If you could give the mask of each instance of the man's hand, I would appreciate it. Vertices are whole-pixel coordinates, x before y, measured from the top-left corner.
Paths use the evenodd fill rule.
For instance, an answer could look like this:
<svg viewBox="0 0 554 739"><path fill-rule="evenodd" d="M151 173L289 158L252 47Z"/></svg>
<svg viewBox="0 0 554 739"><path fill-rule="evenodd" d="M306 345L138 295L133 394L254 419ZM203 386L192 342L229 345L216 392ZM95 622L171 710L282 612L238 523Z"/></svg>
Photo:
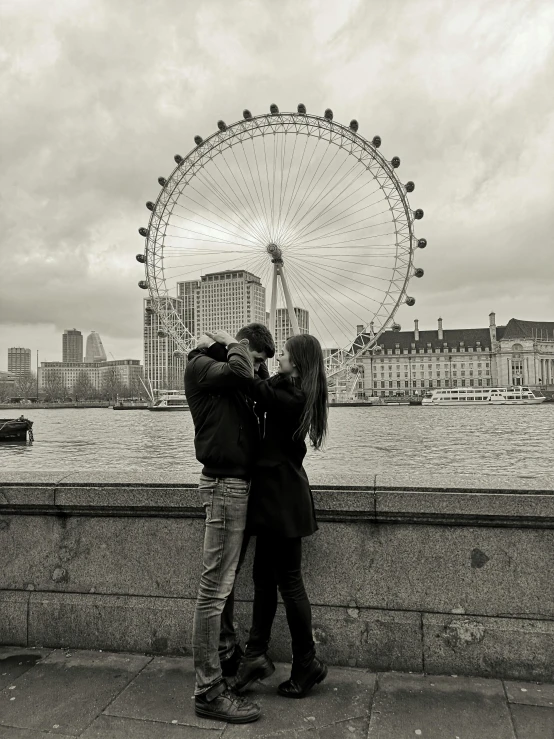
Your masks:
<svg viewBox="0 0 554 739"><path fill-rule="evenodd" d="M203 349L208 348L215 342L210 337L205 334L201 335L197 343L196 348L199 349Z"/></svg>
<svg viewBox="0 0 554 739"><path fill-rule="evenodd" d="M222 344L226 346L231 343L237 343L236 338L229 333L223 330L217 330L213 332L206 332L206 335L216 342Z"/></svg>

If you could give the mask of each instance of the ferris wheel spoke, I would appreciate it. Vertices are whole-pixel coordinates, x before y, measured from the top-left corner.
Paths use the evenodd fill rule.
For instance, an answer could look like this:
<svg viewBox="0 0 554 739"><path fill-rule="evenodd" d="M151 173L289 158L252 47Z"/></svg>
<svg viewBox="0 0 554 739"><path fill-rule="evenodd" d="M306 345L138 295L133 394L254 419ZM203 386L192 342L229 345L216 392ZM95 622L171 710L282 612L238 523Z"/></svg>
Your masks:
<svg viewBox="0 0 554 739"><path fill-rule="evenodd" d="M292 189L291 198L287 209L285 212L283 219L283 224L286 224L287 217L291 207L294 194L295 193L299 175L304 161L304 158L309 141L309 137L306 135L304 149L301 156L294 183ZM298 133L295 136L295 146L298 139ZM282 240L282 236L283 235L279 234L279 239Z"/></svg>
<svg viewBox="0 0 554 739"><path fill-rule="evenodd" d="M218 216L225 222L229 224L232 228L244 230L244 225L242 225L238 222L229 220L233 210L231 214L228 212L229 206L224 203L228 211L221 210L215 203L213 203L206 193L202 193L190 183L189 187L203 199L204 204L202 205L188 195L188 199L201 207L204 207L206 210L214 215ZM204 205L206 201L220 212L219 213L212 211ZM258 240L254 233L250 231L249 232L252 237L253 243L258 243Z"/></svg>
<svg viewBox="0 0 554 739"><path fill-rule="evenodd" d="M237 263L238 262L244 262L244 257L242 256L229 260L221 259L188 266L187 272L182 272L178 275L171 275L171 279L176 279L179 277L190 276L191 270L201 275L202 271L209 267L214 267L219 265L223 265L224 269L228 269L228 265ZM185 265L176 265L174 269L180 269Z"/></svg>
<svg viewBox="0 0 554 739"><path fill-rule="evenodd" d="M286 193L288 186L292 164L298 138L296 134L293 138L294 142L290 163L287 169L287 175L285 184L281 191L280 205L279 210L279 218L277 224L276 240L281 241L281 231L283 224L282 218L283 214L283 209ZM287 137L284 136L285 148L286 150L286 143Z"/></svg>
<svg viewBox="0 0 554 739"><path fill-rule="evenodd" d="M300 232L297 236L297 239L305 239L312 234L316 234L315 238L319 238L318 231L330 225L346 218L350 218L356 214L385 201L387 198L380 198L380 199L367 204L361 208L354 210L349 210L349 212L342 216L332 218L317 226L309 231ZM365 199L363 197L358 203ZM357 203L351 205L353 208Z"/></svg>
<svg viewBox="0 0 554 739"><path fill-rule="evenodd" d="M203 236L209 236L211 235L204 232L197 231L187 226L181 226L174 223L170 222L167 227L170 228L189 232ZM219 241L222 243L230 243L228 238L222 238L212 234L213 241ZM237 235L222 229L212 228L212 230L227 234L235 239ZM256 248L257 245L251 242L242 242L243 246L252 248ZM204 224L194 221L191 219L184 219L196 225L204 226ZM181 218L176 213L175 217ZM171 233L166 235L172 235ZM236 243L241 243L239 242L233 242Z"/></svg>
<svg viewBox="0 0 554 739"><path fill-rule="evenodd" d="M348 244L355 244L358 242L382 237L392 235L397 236L396 230L391 232L387 232L380 234L376 234L372 236L365 236L355 239L351 239L335 242L330 243L332 244L320 245L317 246L318 249L331 248L338 246L344 246ZM363 244L358 247L363 249ZM305 244L302 243L297 246L302 246Z"/></svg>
<svg viewBox="0 0 554 739"><path fill-rule="evenodd" d="M285 215L284 222L286 223L289 217L292 207L293 202L295 201L297 196L300 191L305 178L308 172L314 155L317 149L317 143L313 146L312 151L306 164L304 168L304 171L300 180L297 185L295 180L295 186L291 195L288 208ZM299 169L297 175L297 179L304 159L304 155L299 165ZM309 139L307 136L306 141L306 146L308 145Z"/></svg>
<svg viewBox="0 0 554 739"><path fill-rule="evenodd" d="M265 236L263 232L256 223L256 215L246 199L242 200L238 197L238 193L234 192L238 201L244 209L245 214L249 212L251 220L250 222L252 227L255 231L262 242L265 240ZM231 169L225 157L221 159L226 166L230 174L234 179L239 190L244 197L241 186L234 173ZM215 158L212 163L226 183L230 191L233 192L233 188L219 167Z"/></svg>
<svg viewBox="0 0 554 739"><path fill-rule="evenodd" d="M328 278L328 272L314 263L310 265L309 273L314 272L317 277L324 283L337 289L335 284ZM382 301L373 298L355 289L348 286L350 293L353 293L373 302L380 304ZM364 305L347 294L340 291L339 292L347 298L361 307L364 307ZM386 294L389 292L374 287L373 290ZM342 287L347 287L341 283L340 283ZM303 264L301 268L305 268Z"/></svg>
<svg viewBox="0 0 554 739"><path fill-rule="evenodd" d="M391 221L387 220L373 224L369 224L353 229L339 229L320 236L315 236L302 243L307 244L317 240L320 242L328 238L345 235L370 228L374 228L383 225L390 225ZM376 218L389 211L385 210L365 218L348 225L355 225L359 223Z"/></svg>
<svg viewBox="0 0 554 739"><path fill-rule="evenodd" d="M263 236L255 226L248 220L244 216L242 212L243 208L240 201L232 199L230 193L233 190L224 190L213 178L210 172L205 168L198 176L199 179L209 191L212 191L223 204L226 209L234 213L238 217L242 224L242 226L255 240L263 242Z"/></svg>
<svg viewBox="0 0 554 739"><path fill-rule="evenodd" d="M184 210L189 211L194 215L207 221L207 224L200 221L197 221L187 216L181 215L173 211L172 216L181 220L190 222L196 225L222 232L236 239L239 234L212 220L207 218L201 214L197 213L191 209L179 203L175 204ZM250 242L250 246L257 246L257 242L246 238L245 240ZM176 224L171 224L171 221L170 224L177 228Z"/></svg>
<svg viewBox="0 0 554 739"><path fill-rule="evenodd" d="M382 264L373 264L361 263L359 260L353 261L341 258L339 261L332 256L326 255L312 254L308 256L317 257L317 261L324 259L328 262L338 262L341 264L351 264L356 266L359 268L353 272L356 274L363 274L358 270L362 267L372 268L378 270L390 270L392 268ZM300 255L295 255L295 259L305 259L306 255L302 254ZM364 256L369 259L373 258L373 255L369 254ZM349 255L347 254L343 256L358 256L356 255ZM394 255L387 255L389 258ZM338 255L342 257L342 253Z"/></svg>
<svg viewBox="0 0 554 739"><path fill-rule="evenodd" d="M370 279L380 280L389 283L391 279L386 277L381 277L377 275L369 275L358 270L351 270L339 267L332 265L329 271L332 272L338 272L345 273L348 275L364 276ZM304 257L298 257L296 258L301 259L308 264L312 265L321 266L316 262L312 262L308 260ZM355 282L362 285L367 286L367 282L362 282L353 278L349 278L350 281ZM394 271L394 267L385 268L390 271Z"/></svg>
<svg viewBox="0 0 554 739"><path fill-rule="evenodd" d="M260 204L260 199L258 195L257 199L257 203L255 202L244 174L243 169L240 165L238 159L236 155L235 147L231 147L231 153L232 153L242 178L251 200L254 211L255 209L256 216L264 227L267 227L266 220L264 219L264 215L259 206ZM269 239L269 233L267 230L267 236ZM249 166L248 160L247 165Z"/></svg>
<svg viewBox="0 0 554 739"><path fill-rule="evenodd" d="M357 171L354 176L339 193L336 194L332 204L331 209L335 209L351 196L351 193L345 195L350 188L355 185L357 195L369 184L374 184L373 180L368 180L362 185L359 184L360 177ZM326 211L327 205L316 213L313 220L302 228L296 236L299 238L305 235L305 230L313 222L322 217ZM380 190L378 187L370 193L351 205L351 208ZM358 170L359 163L357 160L347 173L347 175L353 171ZM323 225L326 225L326 221Z"/></svg>
<svg viewBox="0 0 554 739"><path fill-rule="evenodd" d="M344 173L338 181L334 179L342 167L347 162L342 162L338 168L334 176L326 187L322 191L316 201L311 205L309 210L305 214L295 225L291 224L288 234L289 238L292 232L297 228L296 238L300 238L304 232L314 221L318 219L328 206L325 206L320 212L315 209L341 184L348 175L358 168L359 163L355 162L348 171ZM300 225L304 219L312 214L312 219L300 229ZM359 178L354 177L352 182ZM333 203L333 207L336 205Z"/></svg>
<svg viewBox="0 0 554 739"><path fill-rule="evenodd" d="M289 274L291 283L295 288L300 299L299 302L303 301L302 297L304 293L304 290L312 296L314 300L313 306L320 308L328 319L325 323L317 317L317 311L310 310L310 322L319 327L319 331L320 335L329 334L338 349L344 342L344 338L345 332L344 328L345 320L335 309L328 309L331 307L324 304L322 306L321 296L319 296L309 287L309 283L303 283L303 289L298 287L296 277ZM339 337L338 339L331 327L333 325L338 329ZM312 308L312 304L309 299L305 304ZM335 320L336 315L343 326ZM347 327L346 335L348 335L348 329L350 328L346 323Z"/></svg>
<svg viewBox="0 0 554 739"><path fill-rule="evenodd" d="M305 193L295 212L292 216L289 225L289 229L293 230L296 227L297 219L301 210L315 189L321 182L328 169L335 160L341 150L337 147L331 159L319 177L312 186L314 180L318 174L320 168L324 161L326 155L330 150L330 146L328 145L326 150L321 158L319 163L316 168L309 183Z"/></svg>

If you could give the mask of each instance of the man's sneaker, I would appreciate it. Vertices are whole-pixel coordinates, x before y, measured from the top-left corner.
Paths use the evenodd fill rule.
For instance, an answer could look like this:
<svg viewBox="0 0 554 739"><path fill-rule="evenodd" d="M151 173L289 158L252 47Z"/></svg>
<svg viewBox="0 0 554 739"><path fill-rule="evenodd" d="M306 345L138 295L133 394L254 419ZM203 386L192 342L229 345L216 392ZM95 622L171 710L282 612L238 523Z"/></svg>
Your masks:
<svg viewBox="0 0 554 739"><path fill-rule="evenodd" d="M259 656L252 658L243 657L238 668L235 679L231 681L232 689L239 693L245 692L258 680L262 680L271 676L275 672L275 667L272 661L264 654Z"/></svg>
<svg viewBox="0 0 554 739"><path fill-rule="evenodd" d="M254 722L260 718L261 711L257 705L239 696L230 689L225 680L222 681L205 693L195 697L195 712L197 716L214 720L219 720L234 724Z"/></svg>
<svg viewBox="0 0 554 739"><path fill-rule="evenodd" d="M236 675L239 664L244 653L241 647L237 644L236 644L233 652L229 658L221 661L221 667L222 673L224 677L233 677Z"/></svg>

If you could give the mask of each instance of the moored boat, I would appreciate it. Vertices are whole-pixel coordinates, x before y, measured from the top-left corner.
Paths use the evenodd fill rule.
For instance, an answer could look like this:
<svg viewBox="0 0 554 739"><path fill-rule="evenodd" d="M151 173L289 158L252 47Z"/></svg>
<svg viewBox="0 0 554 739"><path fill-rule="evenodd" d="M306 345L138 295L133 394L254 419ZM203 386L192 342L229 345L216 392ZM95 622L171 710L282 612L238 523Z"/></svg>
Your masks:
<svg viewBox="0 0 554 739"><path fill-rule="evenodd" d="M0 419L0 441L27 441L27 433L29 436L29 440L33 442L33 435L32 430L33 422L21 416L16 419Z"/></svg>
<svg viewBox="0 0 554 739"><path fill-rule="evenodd" d="M486 388L468 387L437 389L428 391L423 397L422 405L426 406L461 405L535 405L543 403L546 399L543 395L539 395L526 386L500 387Z"/></svg>
<svg viewBox="0 0 554 739"><path fill-rule="evenodd" d="M189 411L189 406L186 397L181 391L165 391L159 399L155 400L152 404L148 406L148 411Z"/></svg>

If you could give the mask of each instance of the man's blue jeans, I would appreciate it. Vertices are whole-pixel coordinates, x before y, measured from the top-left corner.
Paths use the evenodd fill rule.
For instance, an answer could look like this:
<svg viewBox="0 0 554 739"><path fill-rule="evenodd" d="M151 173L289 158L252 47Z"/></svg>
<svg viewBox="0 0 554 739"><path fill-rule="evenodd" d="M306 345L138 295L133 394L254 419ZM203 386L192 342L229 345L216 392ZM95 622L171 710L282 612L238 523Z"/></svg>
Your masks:
<svg viewBox="0 0 554 739"><path fill-rule="evenodd" d="M235 635L233 623L234 583L244 538L250 481L228 477L216 478L200 475L199 491L206 516L203 553L203 570L200 582L194 618L192 644L196 678L195 695L202 694L222 679L220 660L231 655L235 645Z"/></svg>

